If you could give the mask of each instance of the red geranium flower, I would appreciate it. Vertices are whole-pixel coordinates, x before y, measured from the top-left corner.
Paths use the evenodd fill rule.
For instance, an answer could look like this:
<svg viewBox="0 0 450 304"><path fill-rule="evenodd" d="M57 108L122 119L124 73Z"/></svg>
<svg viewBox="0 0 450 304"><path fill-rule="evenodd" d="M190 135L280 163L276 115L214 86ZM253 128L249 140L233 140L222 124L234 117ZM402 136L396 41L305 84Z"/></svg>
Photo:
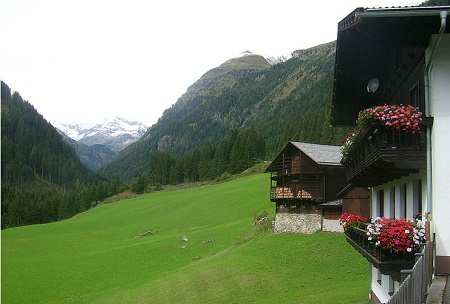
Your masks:
<svg viewBox="0 0 450 304"><path fill-rule="evenodd" d="M340 218L339 221L342 226L343 226L344 230L346 230L351 227L362 228L360 229L365 229L366 223L368 223L368 219L362 216L353 214L345 213L343 213Z"/></svg>
<svg viewBox="0 0 450 304"><path fill-rule="evenodd" d="M367 234L369 240L375 242L375 245L392 252L411 252L419 247L420 243L425 240L425 231L424 224L421 220L417 219L414 221L404 219L386 218L379 218L372 219L371 224L369 224L367 228L368 230Z"/></svg>

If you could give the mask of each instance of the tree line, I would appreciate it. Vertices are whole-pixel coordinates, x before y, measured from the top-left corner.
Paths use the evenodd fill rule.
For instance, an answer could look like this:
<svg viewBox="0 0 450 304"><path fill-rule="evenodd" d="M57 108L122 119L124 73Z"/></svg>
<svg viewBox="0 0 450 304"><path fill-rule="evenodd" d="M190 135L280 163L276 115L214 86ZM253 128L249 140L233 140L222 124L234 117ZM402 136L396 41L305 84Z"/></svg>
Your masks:
<svg viewBox="0 0 450 304"><path fill-rule="evenodd" d="M148 163L148 167L145 173L132 179L130 183L130 188L133 192L142 193L151 188L156 189L160 186L169 184L173 185L192 182L212 180L228 175L237 174L251 167L256 163L264 159L266 154L266 143L264 139L261 135L253 126L242 130L231 130L219 143L215 144L208 140L204 142L201 148L190 151L185 153L180 156L172 156L168 150L155 152L151 154Z"/></svg>
<svg viewBox="0 0 450 304"><path fill-rule="evenodd" d="M123 191L127 187L117 179L112 181L100 181L89 183L83 183L77 181L74 188L68 191L63 191L61 188L44 181L36 181L32 189L23 189L5 184L2 185L1 202L1 229L34 224L39 224L53 222L69 218L77 214L87 210L95 206L106 198Z"/></svg>

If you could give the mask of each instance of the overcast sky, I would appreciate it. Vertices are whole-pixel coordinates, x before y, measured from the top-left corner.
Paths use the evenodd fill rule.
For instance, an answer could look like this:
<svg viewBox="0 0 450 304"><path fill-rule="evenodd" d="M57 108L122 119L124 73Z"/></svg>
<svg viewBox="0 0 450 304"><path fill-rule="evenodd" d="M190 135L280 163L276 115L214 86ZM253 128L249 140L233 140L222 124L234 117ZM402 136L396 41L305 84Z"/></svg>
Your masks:
<svg viewBox="0 0 450 304"><path fill-rule="evenodd" d="M158 1L128 0L0 0L0 78L29 102L51 123L67 122L74 123L97 123L107 117L118 115L127 118L134 118L150 126L185 92L187 88L209 70L247 50L265 56L277 56L336 40L337 34L337 23L358 7L383 7L417 5L421 1L389 0L340 1L260 0L164 0Z"/></svg>

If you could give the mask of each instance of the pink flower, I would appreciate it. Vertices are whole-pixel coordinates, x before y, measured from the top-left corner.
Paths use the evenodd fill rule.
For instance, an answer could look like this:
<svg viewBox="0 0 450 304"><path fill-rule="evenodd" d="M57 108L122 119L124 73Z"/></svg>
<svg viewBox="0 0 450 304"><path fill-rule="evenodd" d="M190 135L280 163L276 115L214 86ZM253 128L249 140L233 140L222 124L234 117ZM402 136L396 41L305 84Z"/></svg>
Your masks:
<svg viewBox="0 0 450 304"><path fill-rule="evenodd" d="M422 112L417 108L410 105L385 105L381 106L377 106L359 111L357 122L357 131L350 133L341 149L342 153L345 158L348 155L351 144L354 142L357 135L364 131L368 124L374 121L378 121L383 125L396 131L400 131L401 130L407 133L416 134L421 132L420 123L422 120Z"/></svg>

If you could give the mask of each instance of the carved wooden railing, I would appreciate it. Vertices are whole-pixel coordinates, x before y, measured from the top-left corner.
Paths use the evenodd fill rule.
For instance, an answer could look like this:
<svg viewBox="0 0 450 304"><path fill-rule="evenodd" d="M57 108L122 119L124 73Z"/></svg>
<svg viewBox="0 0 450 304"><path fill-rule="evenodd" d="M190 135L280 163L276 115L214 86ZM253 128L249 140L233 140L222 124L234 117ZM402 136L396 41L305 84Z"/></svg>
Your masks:
<svg viewBox="0 0 450 304"><path fill-rule="evenodd" d="M314 200L319 202L323 202L323 195L324 191L323 187L323 183L319 181L313 180L313 181L293 183L289 183L284 185L272 186L270 192L270 197L272 201L283 199L287 200L291 199L302 200Z"/></svg>
<svg viewBox="0 0 450 304"><path fill-rule="evenodd" d="M374 243L368 240L367 230L352 227L345 229L345 233L347 241L350 244L372 264L384 274L392 275L394 278L400 276L400 271L406 269L410 269L414 266L415 260L415 256L414 252L408 253L392 253L374 244Z"/></svg>
<svg viewBox="0 0 450 304"><path fill-rule="evenodd" d="M355 138L355 142L350 146L348 152L343 158L341 162L345 167L348 181L357 186L372 186L386 182L415 172L426 167L426 125L430 124L429 120L421 126L422 132L413 134L389 129L379 123L373 123Z"/></svg>

